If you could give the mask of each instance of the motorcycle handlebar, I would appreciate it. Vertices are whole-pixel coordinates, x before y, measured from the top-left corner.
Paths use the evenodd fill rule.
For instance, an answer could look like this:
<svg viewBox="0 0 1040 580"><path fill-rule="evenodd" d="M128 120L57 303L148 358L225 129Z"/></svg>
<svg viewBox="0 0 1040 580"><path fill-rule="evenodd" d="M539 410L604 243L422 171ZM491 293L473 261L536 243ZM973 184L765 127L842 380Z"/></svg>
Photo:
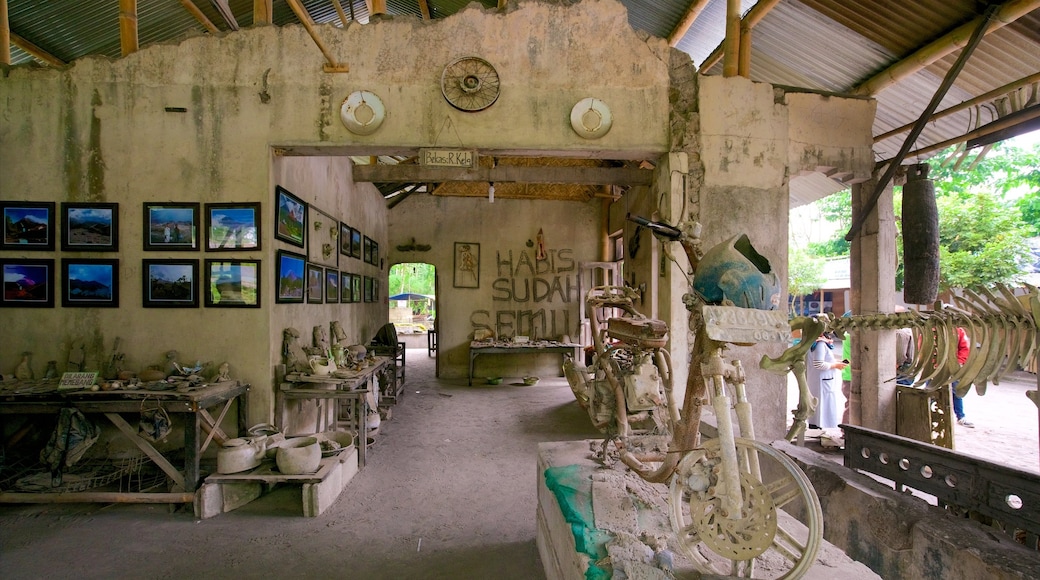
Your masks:
<svg viewBox="0 0 1040 580"><path fill-rule="evenodd" d="M670 241L677 241L683 236L683 232L675 227L663 222L652 221L640 216L629 213L626 215L626 219L649 229L656 235Z"/></svg>

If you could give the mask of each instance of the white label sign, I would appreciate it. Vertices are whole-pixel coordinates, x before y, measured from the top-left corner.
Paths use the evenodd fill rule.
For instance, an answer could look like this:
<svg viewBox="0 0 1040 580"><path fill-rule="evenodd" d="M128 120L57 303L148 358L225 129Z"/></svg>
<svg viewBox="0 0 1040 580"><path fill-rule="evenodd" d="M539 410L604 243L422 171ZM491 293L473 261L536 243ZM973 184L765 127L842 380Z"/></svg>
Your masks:
<svg viewBox="0 0 1040 580"><path fill-rule="evenodd" d="M475 150L437 149L420 149L420 164L424 166L433 166L463 168L472 168L476 166L477 154Z"/></svg>

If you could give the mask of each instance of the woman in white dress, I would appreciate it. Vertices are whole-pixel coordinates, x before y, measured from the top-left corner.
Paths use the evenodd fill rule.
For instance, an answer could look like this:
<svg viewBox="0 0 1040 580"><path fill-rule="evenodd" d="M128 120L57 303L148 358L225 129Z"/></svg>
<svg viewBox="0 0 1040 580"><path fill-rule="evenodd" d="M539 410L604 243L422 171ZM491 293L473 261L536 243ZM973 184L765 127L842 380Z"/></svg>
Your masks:
<svg viewBox="0 0 1040 580"><path fill-rule="evenodd" d="M836 428L841 421L846 397L841 393L841 371L847 364L838 360L834 353L834 335L828 332L823 334L812 346L809 354L811 365L819 374L818 391L818 403L816 411L808 422L824 429Z"/></svg>

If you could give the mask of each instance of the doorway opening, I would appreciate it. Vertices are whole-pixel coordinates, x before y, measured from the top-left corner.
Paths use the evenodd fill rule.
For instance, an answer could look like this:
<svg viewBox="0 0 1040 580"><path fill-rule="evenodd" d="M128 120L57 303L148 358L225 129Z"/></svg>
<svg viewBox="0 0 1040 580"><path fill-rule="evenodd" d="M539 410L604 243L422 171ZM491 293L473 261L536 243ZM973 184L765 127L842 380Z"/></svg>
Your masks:
<svg viewBox="0 0 1040 580"><path fill-rule="evenodd" d="M395 326L399 339L405 343L407 349L425 349L428 356L436 356L436 269L432 264L416 262L394 264L389 270L388 289L389 321Z"/></svg>

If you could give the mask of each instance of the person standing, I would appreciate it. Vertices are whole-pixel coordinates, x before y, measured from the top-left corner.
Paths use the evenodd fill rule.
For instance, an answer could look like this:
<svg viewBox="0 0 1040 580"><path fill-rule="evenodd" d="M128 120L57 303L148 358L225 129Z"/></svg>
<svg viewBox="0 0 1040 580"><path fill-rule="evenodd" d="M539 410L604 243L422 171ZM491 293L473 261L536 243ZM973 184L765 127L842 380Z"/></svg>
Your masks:
<svg viewBox="0 0 1040 580"><path fill-rule="evenodd" d="M845 396L841 392L840 371L847 367L846 363L837 360L833 352L834 348L834 334L825 331L810 348L809 356L811 364L808 366L818 371L818 380L810 383L810 392L816 387L817 406L813 416L809 420L810 425L816 425L820 428L826 429L837 427L841 419Z"/></svg>
<svg viewBox="0 0 1040 580"><path fill-rule="evenodd" d="M964 427L971 428L975 427L974 423L966 419L963 404L963 398L958 396L955 391L959 381L955 381L950 385L953 392L953 409L958 424ZM962 366L966 363L970 353L971 347L965 331L961 326L956 328L958 341L957 354L958 363Z"/></svg>
<svg viewBox="0 0 1040 580"><path fill-rule="evenodd" d="M845 364L841 370L841 377L842 381L841 388L842 395L845 397L844 410L842 414L842 423L848 424L850 419L851 385L852 372L851 371L851 337L850 333L846 331L843 336L842 343L842 362Z"/></svg>

